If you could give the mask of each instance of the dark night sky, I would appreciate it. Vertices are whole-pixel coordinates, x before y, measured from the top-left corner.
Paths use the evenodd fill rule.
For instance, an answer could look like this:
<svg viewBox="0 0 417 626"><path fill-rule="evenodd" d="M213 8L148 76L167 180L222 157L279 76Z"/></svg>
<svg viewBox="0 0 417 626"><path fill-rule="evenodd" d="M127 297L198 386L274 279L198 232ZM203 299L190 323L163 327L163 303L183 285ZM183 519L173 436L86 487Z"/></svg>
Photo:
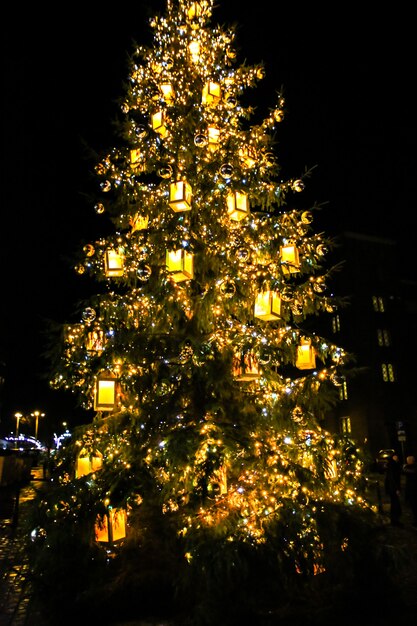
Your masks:
<svg viewBox="0 0 417 626"><path fill-rule="evenodd" d="M100 223L83 195L89 175L85 145L97 150L113 144L112 123L116 110L114 100L122 95L127 72L127 55L133 51L133 43L150 43L147 18L165 6L163 0L117 4L117 12L103 9L102 3L82 9L70 4L69 13L51 14L51 9L37 5L24 10L13 8L9 19L2 22L2 147L1 254L2 272L0 344L6 365L0 417L0 435L16 411L30 412L38 408L55 420L71 421L76 399L49 390L42 376L47 367L41 355L46 347L43 331L47 319L68 320L79 297L78 280L68 260L84 241L96 237ZM279 131L277 153L285 176L299 175L306 168L317 166L305 193L307 207L315 202L325 203L323 221L329 234L351 230L405 241L409 248L414 247L414 188L416 167L415 62L413 19L399 4L373 13L351 3L331 8L312 6L302 10L298 3L278 6L271 15L271 1L261 0L244 7L239 0L220 0L212 23L237 24L238 61L265 62L266 80L253 96L261 112L275 105L275 94L283 85L288 113Z"/></svg>

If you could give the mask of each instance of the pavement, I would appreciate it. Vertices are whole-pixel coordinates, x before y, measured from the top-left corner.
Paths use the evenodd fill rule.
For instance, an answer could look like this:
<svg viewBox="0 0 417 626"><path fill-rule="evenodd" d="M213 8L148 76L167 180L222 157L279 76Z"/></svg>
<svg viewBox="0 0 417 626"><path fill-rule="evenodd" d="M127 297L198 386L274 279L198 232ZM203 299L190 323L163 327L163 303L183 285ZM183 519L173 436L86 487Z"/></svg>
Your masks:
<svg viewBox="0 0 417 626"><path fill-rule="evenodd" d="M32 467L30 482L20 487L17 497L13 503L13 492L0 486L0 626L53 626L33 600L29 572L28 556L25 552L24 529L23 520L39 490L47 488L48 482L44 479L42 467ZM387 528L388 541L409 551L416 556L410 580L411 606L410 610L412 615L417 615L417 530L412 523L411 514L403 505L402 527L398 528L391 527L389 523L389 503L383 491L384 476L375 474L369 478L369 497L377 506L383 522ZM108 626L169 626L169 624L158 624L141 621L130 621L118 624L112 624Z"/></svg>

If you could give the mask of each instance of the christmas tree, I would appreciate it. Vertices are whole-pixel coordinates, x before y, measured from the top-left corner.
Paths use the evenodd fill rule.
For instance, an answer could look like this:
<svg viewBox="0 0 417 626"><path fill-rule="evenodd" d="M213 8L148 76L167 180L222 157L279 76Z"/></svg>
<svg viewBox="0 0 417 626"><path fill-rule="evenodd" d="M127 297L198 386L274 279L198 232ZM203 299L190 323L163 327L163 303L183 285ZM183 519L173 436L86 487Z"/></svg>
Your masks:
<svg viewBox="0 0 417 626"><path fill-rule="evenodd" d="M103 235L83 246L75 270L97 286L95 295L79 304L74 322L63 326L62 348L54 365L53 388L74 391L93 420L78 430L60 458L48 496L38 508L36 567L63 594L67 588L93 605L96 592L103 607L103 591L116 598L143 612L155 610L154 601L183 615L181 623L229 623L222 600L229 595L236 600L235 611L284 602L303 583L325 577L333 561L352 550L348 525L372 511L363 496L363 463L353 443L326 431L323 419L335 404L350 356L324 332L340 302L330 291L334 269L326 260L334 242L313 228L320 206L299 207L308 173L283 181L275 150L278 127L285 115L283 93L261 121L252 122L257 113L248 96L264 77L263 65L238 64L235 29L212 25L213 1L167 0L166 14L152 18L153 46L137 46L129 60L129 72L117 122L117 146L100 156L95 166L96 194L91 204L106 221Z"/></svg>

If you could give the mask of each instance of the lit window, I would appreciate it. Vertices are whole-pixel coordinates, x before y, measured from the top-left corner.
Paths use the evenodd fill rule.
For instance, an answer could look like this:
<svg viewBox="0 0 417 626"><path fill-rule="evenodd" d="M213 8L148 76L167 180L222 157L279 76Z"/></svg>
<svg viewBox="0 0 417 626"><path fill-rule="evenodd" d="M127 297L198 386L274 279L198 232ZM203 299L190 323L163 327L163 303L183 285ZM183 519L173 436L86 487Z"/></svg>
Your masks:
<svg viewBox="0 0 417 626"><path fill-rule="evenodd" d="M348 398L347 384L345 380L342 385L339 388L339 400L347 400Z"/></svg>
<svg viewBox="0 0 417 626"><path fill-rule="evenodd" d="M385 311L384 300L382 297L378 296L372 296L372 300L373 308L375 312L381 312L381 313Z"/></svg>
<svg viewBox="0 0 417 626"><path fill-rule="evenodd" d="M393 365L389 363L384 363L381 365L383 381L386 382L393 382L395 381L395 377Z"/></svg>
<svg viewBox="0 0 417 626"><path fill-rule="evenodd" d="M332 329L333 333L341 332L340 331L340 316L338 315L334 315L336 316L332 317Z"/></svg>
<svg viewBox="0 0 417 626"><path fill-rule="evenodd" d="M341 432L345 435L350 435L352 431L351 424L351 420L349 416L345 416L340 418L340 422Z"/></svg>
<svg viewBox="0 0 417 626"><path fill-rule="evenodd" d="M390 334L386 329L378 329L377 331L378 341L378 345L381 347L386 347L391 345Z"/></svg>

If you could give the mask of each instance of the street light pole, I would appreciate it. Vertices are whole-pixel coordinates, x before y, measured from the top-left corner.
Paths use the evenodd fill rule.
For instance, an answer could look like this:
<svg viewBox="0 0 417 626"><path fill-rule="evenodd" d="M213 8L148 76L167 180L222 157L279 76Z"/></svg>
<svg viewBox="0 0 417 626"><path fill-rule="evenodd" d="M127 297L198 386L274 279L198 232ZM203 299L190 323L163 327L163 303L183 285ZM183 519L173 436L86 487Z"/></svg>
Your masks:
<svg viewBox="0 0 417 626"><path fill-rule="evenodd" d="M32 414L33 417L35 417L35 439L39 438L38 437L38 432L39 418L41 417L45 417L45 413L41 413L40 411L34 411Z"/></svg>

